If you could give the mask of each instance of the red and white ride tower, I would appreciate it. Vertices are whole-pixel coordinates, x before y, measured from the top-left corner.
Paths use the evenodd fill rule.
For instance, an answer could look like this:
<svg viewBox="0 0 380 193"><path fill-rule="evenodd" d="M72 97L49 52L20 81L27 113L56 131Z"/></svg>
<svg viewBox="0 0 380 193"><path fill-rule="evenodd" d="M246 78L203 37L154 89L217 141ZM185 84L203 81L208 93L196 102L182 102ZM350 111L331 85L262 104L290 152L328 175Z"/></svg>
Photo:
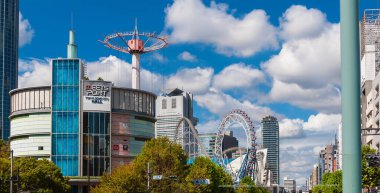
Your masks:
<svg viewBox="0 0 380 193"><path fill-rule="evenodd" d="M132 55L132 89L140 89L140 55L146 53L158 50L168 46L167 37L159 36L155 35L155 33L139 32L137 26L137 21L133 32L120 32L108 35L103 41L99 41L109 48L125 53Z"/></svg>

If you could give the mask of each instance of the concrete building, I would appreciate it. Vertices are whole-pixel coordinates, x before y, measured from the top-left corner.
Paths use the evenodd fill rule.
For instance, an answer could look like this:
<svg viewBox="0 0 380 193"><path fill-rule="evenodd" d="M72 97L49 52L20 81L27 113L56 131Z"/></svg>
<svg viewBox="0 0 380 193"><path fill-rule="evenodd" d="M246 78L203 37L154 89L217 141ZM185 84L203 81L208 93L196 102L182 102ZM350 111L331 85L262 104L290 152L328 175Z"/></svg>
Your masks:
<svg viewBox="0 0 380 193"><path fill-rule="evenodd" d="M70 43L68 47L68 57L51 60L52 72L52 82L50 86L15 89L10 92L11 100L11 127L10 144L15 157L30 157L50 159L60 168L64 176L69 177L69 182L72 186L72 192L87 192L87 176L101 176L104 172L108 173L114 168L128 163L139 154L146 140L154 138L155 113L154 109L156 96L152 93L135 89L115 87L111 82L85 80L84 75L84 63L77 57L74 39L74 32L70 30ZM91 179L91 183L97 183L99 178Z"/></svg>
<svg viewBox="0 0 380 193"><path fill-rule="evenodd" d="M268 166L271 171L273 175L274 184L279 184L280 169L279 166L279 125L276 117L271 116L267 116L262 119L262 127L263 143L263 147L268 149Z"/></svg>
<svg viewBox="0 0 380 193"><path fill-rule="evenodd" d="M193 95L177 88L168 90L165 94L157 97L156 108L156 117L157 121L155 125L155 137L168 137L171 142L175 140L176 127L181 118L185 117L192 121L192 123L195 127L198 121L193 115ZM198 148L197 143L194 138L189 126L187 123L182 123L179 128L177 137L180 141L182 146L186 153L191 157L195 156L198 152Z"/></svg>
<svg viewBox="0 0 380 193"><path fill-rule="evenodd" d="M11 103L9 93L10 90L17 88L18 82L18 55L19 33L19 0L0 0L0 57L0 124L0 139L7 140L10 134L10 121L9 119L11 107L10 106Z"/></svg>
<svg viewBox="0 0 380 193"><path fill-rule="evenodd" d="M361 125L362 129L375 128L380 128L379 101L379 88L380 78L379 74L380 66L380 21L379 23L380 9L370 9L368 10L364 10L363 17L361 22L360 33L361 39L360 43L361 49L361 86L362 84L361 93ZM374 130L370 131L362 131L362 144L367 144L379 151L380 143L380 136L373 134L378 134L379 130Z"/></svg>
<svg viewBox="0 0 380 193"><path fill-rule="evenodd" d="M296 190L296 181L294 179L290 179L287 177L285 177L284 180L284 187L285 191L291 193L291 192L295 192Z"/></svg>
<svg viewBox="0 0 380 193"><path fill-rule="evenodd" d="M316 163L313 167L312 173L310 181L310 190L312 190L314 186L315 186L319 184L320 172L319 166Z"/></svg>

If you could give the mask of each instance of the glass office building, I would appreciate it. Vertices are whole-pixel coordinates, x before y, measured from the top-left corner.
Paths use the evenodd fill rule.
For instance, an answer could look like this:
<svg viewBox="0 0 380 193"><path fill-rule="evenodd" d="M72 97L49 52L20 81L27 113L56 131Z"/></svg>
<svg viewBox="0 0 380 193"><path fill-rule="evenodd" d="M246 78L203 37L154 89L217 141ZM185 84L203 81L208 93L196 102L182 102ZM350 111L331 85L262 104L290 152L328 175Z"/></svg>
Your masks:
<svg viewBox="0 0 380 193"><path fill-rule="evenodd" d="M80 131L79 122L79 88L81 76L81 68L82 62L78 59L54 59L52 62L52 153L51 157L53 162L60 167L64 176L78 176L79 172L78 170L79 138L79 129Z"/></svg>
<svg viewBox="0 0 380 193"><path fill-rule="evenodd" d="M19 0L0 0L0 89L0 139L7 140L10 134L10 123L9 119L11 107L10 105L11 103L9 93L11 90L17 88L18 68L18 38L19 30L18 32L19 18Z"/></svg>
<svg viewBox="0 0 380 193"><path fill-rule="evenodd" d="M273 183L278 184L279 184L279 179L280 173L279 175L280 170L279 165L279 124L276 117L271 116L267 116L262 119L261 124L262 122L263 142L263 147L268 149L267 155L268 169L272 171L273 177Z"/></svg>

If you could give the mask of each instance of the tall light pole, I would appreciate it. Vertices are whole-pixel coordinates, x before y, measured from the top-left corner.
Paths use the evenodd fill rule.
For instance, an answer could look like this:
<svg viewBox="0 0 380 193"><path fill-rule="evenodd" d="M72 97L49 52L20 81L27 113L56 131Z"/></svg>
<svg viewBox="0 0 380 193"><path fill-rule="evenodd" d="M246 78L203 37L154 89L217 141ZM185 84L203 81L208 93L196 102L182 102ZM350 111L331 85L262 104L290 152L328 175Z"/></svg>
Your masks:
<svg viewBox="0 0 380 193"><path fill-rule="evenodd" d="M356 193L361 192L361 133L360 100L360 74L359 41L359 35L358 4L359 0L340 0L340 12L341 56L342 95L342 121L343 161L343 193Z"/></svg>
<svg viewBox="0 0 380 193"><path fill-rule="evenodd" d="M10 150L11 167L11 169L10 174L11 172L10 177L10 193L13 193L13 150Z"/></svg>

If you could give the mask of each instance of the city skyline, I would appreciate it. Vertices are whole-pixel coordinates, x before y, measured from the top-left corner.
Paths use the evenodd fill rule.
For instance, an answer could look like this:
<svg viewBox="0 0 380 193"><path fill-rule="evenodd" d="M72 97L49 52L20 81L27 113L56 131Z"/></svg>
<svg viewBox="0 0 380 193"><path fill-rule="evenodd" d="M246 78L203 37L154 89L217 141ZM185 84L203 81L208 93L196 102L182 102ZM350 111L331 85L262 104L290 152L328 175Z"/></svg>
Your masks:
<svg viewBox="0 0 380 193"><path fill-rule="evenodd" d="M134 10L124 16L122 11L103 17L98 23L93 21L100 18L90 19L84 14L108 9L97 4L89 5L82 14L78 7L91 3L86 1L62 3L62 16L54 16L54 24L40 18L44 15L38 12L46 6L54 7L50 2L33 2L22 2L20 8L22 15L20 25L25 25L26 33L21 33L20 39L30 37L29 42L20 49L20 87L35 85L49 85L49 76L41 77L50 68L45 58L63 57L64 47L67 41L67 31L70 27L70 13L74 17L73 27L77 32L78 56L86 61L90 78L95 79L99 76L112 81L117 85L130 86L130 79L123 72L130 73L129 69L131 60L129 56L110 51L97 42L104 35L118 30L132 31L134 23L134 18L138 17L140 31L162 30L156 32L170 35L172 41L168 48L155 54L146 55L142 60L142 87L158 94L162 88L177 87L194 93L195 109L195 116L201 119L198 128L201 133L215 131L220 120L224 114L234 108L243 108L257 121L267 115L273 115L279 118L281 143L280 150L284 166L289 165L288 158L296 155L302 159L288 171L280 171L282 177L287 175L298 180L305 179L310 172L303 171L304 167L312 165L315 161L315 153L329 141L333 140L340 121L339 90L340 86L339 55L339 14L333 12L339 10L339 1L333 2L328 6L318 5L317 1L292 3L280 3L279 8L273 9L263 3L245 7L238 3L215 3L195 1L178 0L161 3L159 7L149 8L149 12L144 10ZM219 37L197 34L186 27L190 23L182 23L186 20L193 17L196 10L220 20L215 24L205 19L201 22L197 17L190 21L200 25L193 27L206 35L201 29L202 25L212 25L217 29L211 32ZM261 24L263 29L249 27L234 35L234 28L248 24ZM311 66L325 63L319 71L308 72ZM317 18L314 22L297 19L302 15ZM187 7L183 17L175 17L179 10ZM245 36L245 33L262 35L268 38ZM311 25L313 31L297 28ZM296 62L280 64L280 60ZM287 69L299 69L299 72L293 72ZM331 44L331 49L322 49ZM306 147L296 144L304 144L309 143ZM113 66L115 71L105 66ZM148 16L139 16L145 12ZM94 30L96 26L103 30ZM264 29L272 33L263 33ZM245 79L240 81L242 73ZM324 58L322 62L315 59ZM218 30L226 30L222 34ZM306 59L299 55L305 54ZM46 28L50 23L51 29ZM321 52L314 53L315 49Z"/></svg>

